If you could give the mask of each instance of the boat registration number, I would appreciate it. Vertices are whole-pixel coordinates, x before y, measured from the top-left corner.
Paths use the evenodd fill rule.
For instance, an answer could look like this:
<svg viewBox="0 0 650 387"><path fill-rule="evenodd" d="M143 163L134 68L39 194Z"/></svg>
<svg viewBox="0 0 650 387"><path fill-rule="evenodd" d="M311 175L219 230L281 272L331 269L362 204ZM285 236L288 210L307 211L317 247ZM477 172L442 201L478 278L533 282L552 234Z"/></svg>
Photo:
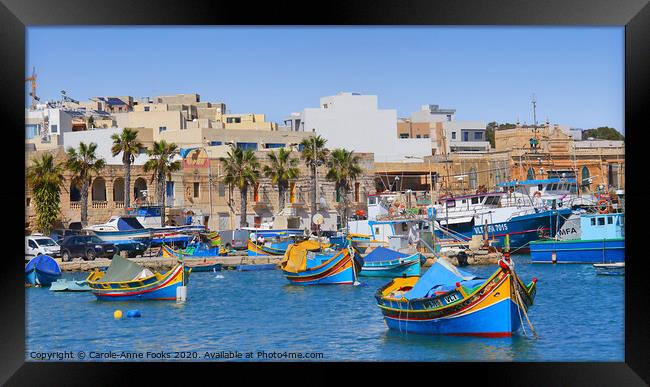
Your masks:
<svg viewBox="0 0 650 387"><path fill-rule="evenodd" d="M460 299L457 293L451 293L453 294L444 297L444 300L446 304L449 304L459 300Z"/></svg>
<svg viewBox="0 0 650 387"><path fill-rule="evenodd" d="M489 233L508 231L508 225L505 223L498 223L500 224L488 225L487 229ZM474 233L477 234L483 234L484 232L485 226L475 226L474 229Z"/></svg>

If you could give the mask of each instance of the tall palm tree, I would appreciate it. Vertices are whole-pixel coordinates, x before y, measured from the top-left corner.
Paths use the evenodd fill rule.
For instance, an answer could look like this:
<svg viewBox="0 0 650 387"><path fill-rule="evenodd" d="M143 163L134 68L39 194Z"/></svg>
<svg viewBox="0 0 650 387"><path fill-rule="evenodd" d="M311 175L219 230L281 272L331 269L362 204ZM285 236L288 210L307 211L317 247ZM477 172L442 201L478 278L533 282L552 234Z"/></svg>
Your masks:
<svg viewBox="0 0 650 387"><path fill-rule="evenodd" d="M83 226L87 226L88 214L88 191L91 181L92 173L99 174L106 164L104 158L98 158L96 154L97 144L93 143L87 144L80 142L78 150L72 147L67 147L67 159L65 163L65 168L73 173L73 181L75 178L81 181L81 222Z"/></svg>
<svg viewBox="0 0 650 387"><path fill-rule="evenodd" d="M245 150L231 146L231 150L227 152L227 157L219 158L223 164L225 173L224 182L232 188L233 186L239 188L241 200L240 223L240 227L247 227L248 223L246 219L247 197L248 187L257 183L261 174L259 170L260 165L253 151L249 149Z"/></svg>
<svg viewBox="0 0 650 387"><path fill-rule="evenodd" d="M165 187L167 179L171 179L171 173L181 170L181 162L177 160L173 160L174 156L178 153L178 148L176 144L172 143L167 143L164 139L159 142L153 142L153 149L148 149L147 152L149 159L144 165L144 172L152 172L151 182L155 182L157 186L158 202L161 206L161 227L164 227L165 221Z"/></svg>
<svg viewBox="0 0 650 387"><path fill-rule="evenodd" d="M318 135L319 136L312 136L303 140L300 144L303 149L300 157L304 160L306 165L310 168L311 174L312 186L310 198L311 217L310 224L312 224L315 213L316 215L317 177L317 170L318 166L323 165L327 160L329 152L325 147L327 140Z"/></svg>
<svg viewBox="0 0 650 387"><path fill-rule="evenodd" d="M32 164L27 170L26 176L28 184L31 186L36 210L36 228L48 236L59 216L60 210L60 198L61 188L64 182L63 171L63 165L55 163L53 155L45 152L40 159L33 159Z"/></svg>
<svg viewBox="0 0 650 387"><path fill-rule="evenodd" d="M113 143L111 150L114 157L121 153L122 153L122 160L124 167L124 208L130 207L130 192L131 170L131 166L135 159L135 155L139 154L140 150L143 146L137 139L137 131L129 128L125 128L120 135L116 133L111 136Z"/></svg>
<svg viewBox="0 0 650 387"><path fill-rule="evenodd" d="M353 151L349 151L344 149L335 149L330 153L332 154L327 162L328 170L326 177L328 180L333 181L338 195L343 201L343 226L347 225L348 195L350 188L350 183L360 177L362 173L362 169L359 164L360 160L359 156L355 155Z"/></svg>
<svg viewBox="0 0 650 387"><path fill-rule="evenodd" d="M269 152L270 165L264 165L263 172L265 176L271 179L272 183L277 185L279 198L279 209L282 210L285 206L285 194L290 181L298 178L300 172L297 166L300 161L296 158L291 158L292 151L284 148L280 148L277 154L273 151Z"/></svg>

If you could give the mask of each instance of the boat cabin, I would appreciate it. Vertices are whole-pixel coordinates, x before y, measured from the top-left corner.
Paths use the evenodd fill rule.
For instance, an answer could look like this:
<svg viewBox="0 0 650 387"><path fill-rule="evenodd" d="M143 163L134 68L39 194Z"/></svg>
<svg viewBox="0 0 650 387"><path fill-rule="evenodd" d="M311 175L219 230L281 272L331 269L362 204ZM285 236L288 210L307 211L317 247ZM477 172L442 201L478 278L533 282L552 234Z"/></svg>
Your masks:
<svg viewBox="0 0 650 387"><path fill-rule="evenodd" d="M581 233L581 240L596 240L620 238L624 238L624 213L608 213L606 214L583 214L580 219Z"/></svg>

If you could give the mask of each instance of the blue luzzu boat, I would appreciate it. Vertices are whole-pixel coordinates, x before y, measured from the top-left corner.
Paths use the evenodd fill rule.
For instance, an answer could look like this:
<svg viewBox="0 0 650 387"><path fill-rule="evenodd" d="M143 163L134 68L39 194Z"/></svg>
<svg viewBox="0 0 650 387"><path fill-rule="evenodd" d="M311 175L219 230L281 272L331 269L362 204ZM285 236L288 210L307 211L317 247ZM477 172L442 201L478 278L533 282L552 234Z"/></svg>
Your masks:
<svg viewBox="0 0 650 387"><path fill-rule="evenodd" d="M257 256L276 255L276 256L285 254L286 250L280 247L276 248L269 246L259 244L249 240L248 243L248 256Z"/></svg>
<svg viewBox="0 0 650 387"><path fill-rule="evenodd" d="M121 256L117 255L112 258L111 264L106 272L96 271L91 273L87 279L87 283L98 300L103 301L157 300L176 300L176 289L181 286L185 286L188 282L191 269L186 270L183 262L179 263L165 274L154 273Z"/></svg>
<svg viewBox="0 0 650 387"><path fill-rule="evenodd" d="M222 264L217 262L214 258L216 258L220 255L224 255L225 249L220 246L211 247L204 243L197 243L199 244L192 245L183 250L176 250L167 245L162 245L162 256L168 258L175 258L184 261L187 268L191 268L193 272L213 272L222 270Z"/></svg>
<svg viewBox="0 0 650 387"><path fill-rule="evenodd" d="M405 333L440 335L472 335L492 337L507 337L518 331L522 324L523 316L532 304L536 293L536 279L527 285L523 284L514 271L513 262L500 261L498 270L487 279L482 279L458 269L445 260L437 260L422 277L397 278L378 290L375 297L389 329L398 330Z"/></svg>
<svg viewBox="0 0 650 387"><path fill-rule="evenodd" d="M529 245L532 263L606 263L625 262L624 213L605 213L603 214L581 214L580 219L580 232L579 239L557 240L543 240L533 242Z"/></svg>
<svg viewBox="0 0 650 387"><path fill-rule="evenodd" d="M58 264L52 257L45 255L40 255L31 259L27 264L25 268L25 283L38 286L49 286L61 276L61 271Z"/></svg>
<svg viewBox="0 0 650 387"><path fill-rule="evenodd" d="M312 248L306 247L302 244L295 244L290 246L285 255L285 259L280 264L284 274L292 284L307 285L338 284L353 284L356 279L356 273L358 269L354 256L354 250L346 248L336 252L318 253Z"/></svg>
<svg viewBox="0 0 650 387"><path fill-rule="evenodd" d="M360 272L360 276L377 277L383 277L420 276L420 253L410 255L382 247L377 247L368 254L363 257L363 265Z"/></svg>

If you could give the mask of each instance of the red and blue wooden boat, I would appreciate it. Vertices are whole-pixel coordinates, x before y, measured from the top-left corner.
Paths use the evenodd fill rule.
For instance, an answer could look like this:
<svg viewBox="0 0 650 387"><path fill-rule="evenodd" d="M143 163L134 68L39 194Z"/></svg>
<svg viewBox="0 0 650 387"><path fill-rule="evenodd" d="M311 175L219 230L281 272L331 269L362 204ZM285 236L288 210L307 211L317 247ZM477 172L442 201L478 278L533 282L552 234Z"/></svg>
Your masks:
<svg viewBox="0 0 650 387"><path fill-rule="evenodd" d="M420 276L420 271L421 255L417 253L410 255L382 247L377 247L362 258L363 264L360 273L361 276L376 277L388 277L392 278L406 276Z"/></svg>
<svg viewBox="0 0 650 387"><path fill-rule="evenodd" d="M284 255L287 249L277 248L269 246L262 245L249 240L248 243L248 256L260 256L273 255L275 256Z"/></svg>
<svg viewBox="0 0 650 387"><path fill-rule="evenodd" d="M106 272L96 271L90 274L86 281L91 290L98 300L107 301L152 300L176 300L176 289L181 286L185 286L188 282L191 269L186 270L183 261L166 273L152 273L148 270L125 258L117 255L112 258L111 264Z"/></svg>
<svg viewBox="0 0 650 387"><path fill-rule="evenodd" d="M375 296L388 328L408 333L439 335L472 335L494 337L509 337L521 327L528 308L532 305L536 292L536 281L535 277L528 285L524 285L514 271L514 267L511 261L499 261L499 267L494 274L487 279L482 279L458 269L446 261L438 260L421 278L415 277L397 278L378 290Z"/></svg>

